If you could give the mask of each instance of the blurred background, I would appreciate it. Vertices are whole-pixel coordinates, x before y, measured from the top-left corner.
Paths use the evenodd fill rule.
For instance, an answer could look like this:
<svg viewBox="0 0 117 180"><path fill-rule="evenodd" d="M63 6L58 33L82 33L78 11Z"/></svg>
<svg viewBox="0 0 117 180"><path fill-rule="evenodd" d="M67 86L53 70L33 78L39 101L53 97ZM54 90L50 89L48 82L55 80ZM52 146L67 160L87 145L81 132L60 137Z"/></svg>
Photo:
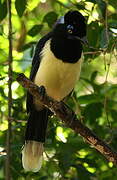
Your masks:
<svg viewBox="0 0 117 180"><path fill-rule="evenodd" d="M8 52L9 47L8 34L9 29L8 22L7 0L0 0L0 180L4 180L6 178L5 163L7 158L6 145L9 146L9 151L11 160L9 165L11 177L7 175L7 179L20 180L102 180L117 180L117 170L113 163L109 162L98 152L87 144L82 137L76 134L70 129L63 124L54 115L49 121L45 146L43 166L38 173L25 172L22 167L21 160L21 151L24 141L24 135L27 117L25 104L26 96L26 90L21 87L16 80L17 73L24 73L28 78L30 70L32 58L34 54L35 46L40 38L51 30L54 24L59 17L65 14L68 10L72 9L80 11L85 17L87 22L87 36L89 43L92 48L84 47L84 62L82 66L81 78L78 82L72 95L67 102L70 107L77 113L79 119L87 126L91 129L117 152L117 50L117 0L42 0L11 0L12 24L13 62L9 62L12 64L11 74L12 78L12 95L10 101L8 95L9 90L8 83L9 83L8 72L9 65ZM8 117L9 107L10 105L12 121L8 130ZM10 134L10 138L8 138L8 134Z"/></svg>

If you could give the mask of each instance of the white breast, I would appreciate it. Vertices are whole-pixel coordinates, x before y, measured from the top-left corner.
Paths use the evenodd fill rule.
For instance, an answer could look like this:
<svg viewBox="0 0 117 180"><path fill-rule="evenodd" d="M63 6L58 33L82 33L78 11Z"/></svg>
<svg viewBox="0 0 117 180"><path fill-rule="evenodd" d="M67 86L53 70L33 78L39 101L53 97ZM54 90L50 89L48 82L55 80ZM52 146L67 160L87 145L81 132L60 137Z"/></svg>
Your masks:
<svg viewBox="0 0 117 180"><path fill-rule="evenodd" d="M38 86L43 85L46 89L47 94L55 99L59 101L63 99L65 97L71 92L74 87L76 82L79 78L81 66L81 59L77 62L73 64L74 63L67 63L60 60L56 58L52 52L50 50L50 39L46 44L41 55L42 57L42 59L37 73L34 81Z"/></svg>

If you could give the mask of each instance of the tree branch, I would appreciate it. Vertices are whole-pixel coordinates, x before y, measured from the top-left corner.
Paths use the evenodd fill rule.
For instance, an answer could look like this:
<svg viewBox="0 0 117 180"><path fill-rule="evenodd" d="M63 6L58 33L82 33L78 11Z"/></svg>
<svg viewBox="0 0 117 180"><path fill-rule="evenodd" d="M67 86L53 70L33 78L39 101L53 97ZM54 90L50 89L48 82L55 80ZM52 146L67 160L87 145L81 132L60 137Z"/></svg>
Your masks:
<svg viewBox="0 0 117 180"><path fill-rule="evenodd" d="M53 99L46 94L42 95L41 91L44 87L43 86L39 87L32 82L27 78L26 78L24 74L19 74L17 78L17 80L24 88L28 89L29 92L38 99L47 107L57 115L67 126L75 131L75 132L80 134L86 141L103 155L107 158L106 159L112 162L117 165L117 153L112 150L107 144L96 136L91 130L78 120L74 112L63 102L59 102Z"/></svg>
<svg viewBox="0 0 117 180"><path fill-rule="evenodd" d="M10 180L11 178L10 166L11 150L10 151L11 147L10 148L11 140L11 123L10 119L12 111L12 87L11 89L12 83L12 29L11 14L11 0L7 0L7 4L8 16L8 25L9 30L8 34L9 48L8 64L8 79L9 77L8 84L8 128L7 132L6 145L6 153L7 153L5 165L5 178L6 180Z"/></svg>

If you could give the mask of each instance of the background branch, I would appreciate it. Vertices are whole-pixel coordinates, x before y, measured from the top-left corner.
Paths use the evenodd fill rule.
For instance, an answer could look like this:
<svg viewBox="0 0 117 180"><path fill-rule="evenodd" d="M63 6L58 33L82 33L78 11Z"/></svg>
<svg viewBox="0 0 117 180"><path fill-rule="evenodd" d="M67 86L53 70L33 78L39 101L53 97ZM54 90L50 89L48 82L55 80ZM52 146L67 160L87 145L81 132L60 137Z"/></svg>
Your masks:
<svg viewBox="0 0 117 180"><path fill-rule="evenodd" d="M11 0L7 0L7 4L8 16L8 22L9 30L8 34L9 48L8 63L8 78L9 76L8 85L8 128L7 132L6 147L6 152L7 154L6 159L5 174L5 178L6 180L10 180L11 179L10 166L11 149L10 145L11 143L10 144L11 140L11 122L10 120L12 108L12 91L11 87L12 83L12 29L11 14Z"/></svg>
<svg viewBox="0 0 117 180"><path fill-rule="evenodd" d="M40 87L40 88L37 86L27 78L26 78L24 74L19 74L17 81L25 88L27 88L30 93L38 99L47 107L57 115L66 125L72 129L77 133L78 133L92 146L97 150L104 156L106 157L106 159L112 162L117 165L117 153L112 150L106 143L95 135L91 130L78 120L74 112L64 103L62 101L60 102L57 101L48 96L47 96L46 92L43 97L40 90L45 87Z"/></svg>

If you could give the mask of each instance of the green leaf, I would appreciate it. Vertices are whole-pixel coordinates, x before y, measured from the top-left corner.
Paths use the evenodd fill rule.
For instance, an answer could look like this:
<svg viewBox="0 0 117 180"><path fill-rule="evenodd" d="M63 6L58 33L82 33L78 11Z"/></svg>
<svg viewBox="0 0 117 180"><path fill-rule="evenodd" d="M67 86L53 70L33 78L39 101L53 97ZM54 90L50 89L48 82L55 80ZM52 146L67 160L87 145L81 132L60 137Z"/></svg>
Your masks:
<svg viewBox="0 0 117 180"><path fill-rule="evenodd" d="M117 5L117 1L115 0L110 0L108 1L110 5L111 4L116 10Z"/></svg>
<svg viewBox="0 0 117 180"><path fill-rule="evenodd" d="M108 94L109 97L109 95L113 96L113 94L115 98L115 94L117 91L117 85L115 84L112 85L108 84L101 84L100 87L100 91L101 89L100 93L105 96L105 94Z"/></svg>
<svg viewBox="0 0 117 180"><path fill-rule="evenodd" d="M100 47L103 48L107 48L108 44L109 43L107 38L108 38L106 34L106 29L103 29L101 33L100 42ZM109 32L107 32L108 34L109 37Z"/></svg>
<svg viewBox="0 0 117 180"><path fill-rule="evenodd" d="M95 121L97 118L101 117L102 113L103 105L100 103L91 103L93 104L88 104L85 109L84 112L85 119L90 121L91 122Z"/></svg>
<svg viewBox="0 0 117 180"><path fill-rule="evenodd" d="M102 85L99 85L88 79L83 77L80 78L83 80L87 83L91 85L96 93L99 92L102 87Z"/></svg>
<svg viewBox="0 0 117 180"><path fill-rule="evenodd" d="M87 170L83 165L79 164L76 165L73 165L73 167L75 167L77 169L78 179L83 180L87 180L85 179L90 180L91 180L91 176L95 176ZM87 178L86 179L86 177L87 177Z"/></svg>
<svg viewBox="0 0 117 180"><path fill-rule="evenodd" d="M117 13L114 13L108 16L108 24L110 28L116 28L117 30Z"/></svg>
<svg viewBox="0 0 117 180"><path fill-rule="evenodd" d="M117 29L117 21L114 21L113 19L113 21L109 23L109 25L112 29L113 28Z"/></svg>
<svg viewBox="0 0 117 180"><path fill-rule="evenodd" d="M116 121L117 119L117 111L112 109L110 112L111 112L111 115L112 119Z"/></svg>
<svg viewBox="0 0 117 180"><path fill-rule="evenodd" d="M0 25L0 35L3 35L3 25Z"/></svg>
<svg viewBox="0 0 117 180"><path fill-rule="evenodd" d="M21 50L24 51L30 48L37 43L35 41L31 41L33 42L30 42L24 45Z"/></svg>
<svg viewBox="0 0 117 180"><path fill-rule="evenodd" d="M90 45L94 47L98 47L99 45L99 36L101 29L101 28L98 23L99 22L91 22L87 27L87 33L88 39L90 43Z"/></svg>
<svg viewBox="0 0 117 180"><path fill-rule="evenodd" d="M74 4L78 10L86 10L85 5L85 3L81 4L77 3Z"/></svg>
<svg viewBox="0 0 117 180"><path fill-rule="evenodd" d="M96 79L98 72L99 71L94 71L91 75L91 79L90 77L92 83L93 81L94 83L95 78Z"/></svg>
<svg viewBox="0 0 117 180"><path fill-rule="evenodd" d="M107 102L107 106L111 109L112 108L116 108L117 102L117 101L112 100L108 100Z"/></svg>
<svg viewBox="0 0 117 180"><path fill-rule="evenodd" d="M50 28L51 28L56 21L58 16L54 11L52 11L48 13L44 16L43 21L44 22L46 22Z"/></svg>
<svg viewBox="0 0 117 180"><path fill-rule="evenodd" d="M116 13L112 13L114 14L110 14L108 17L108 20L109 22L113 20L116 20L117 18L117 14Z"/></svg>
<svg viewBox="0 0 117 180"><path fill-rule="evenodd" d="M0 75L0 82L2 79L3 81L5 77L4 77Z"/></svg>
<svg viewBox="0 0 117 180"><path fill-rule="evenodd" d="M96 1L101 12L103 18L105 19L106 12L107 4L102 0L96 0Z"/></svg>
<svg viewBox="0 0 117 180"><path fill-rule="evenodd" d="M1 21L6 17L7 13L7 1L2 2L2 0L0 0L0 21Z"/></svg>
<svg viewBox="0 0 117 180"><path fill-rule="evenodd" d="M86 0L86 2L91 2L95 4L96 2L96 0Z"/></svg>
<svg viewBox="0 0 117 180"><path fill-rule="evenodd" d="M100 97L95 94L92 94L88 95L81 96L78 98L78 102L81 104L88 104L96 102L99 102L101 99L101 97Z"/></svg>
<svg viewBox="0 0 117 180"><path fill-rule="evenodd" d="M39 33L42 29L43 25L39 24L41 25L35 25L28 31L28 35L29 35L33 37Z"/></svg>
<svg viewBox="0 0 117 180"><path fill-rule="evenodd" d="M19 17L23 17L22 16L26 8L27 0L16 0L15 2L15 6L17 13Z"/></svg>
<svg viewBox="0 0 117 180"><path fill-rule="evenodd" d="M39 179L41 180L48 180L48 176L44 176Z"/></svg>
<svg viewBox="0 0 117 180"><path fill-rule="evenodd" d="M4 99L7 99L7 97L5 93L4 94L4 90L1 86L0 89L0 93L3 98L4 96Z"/></svg>

